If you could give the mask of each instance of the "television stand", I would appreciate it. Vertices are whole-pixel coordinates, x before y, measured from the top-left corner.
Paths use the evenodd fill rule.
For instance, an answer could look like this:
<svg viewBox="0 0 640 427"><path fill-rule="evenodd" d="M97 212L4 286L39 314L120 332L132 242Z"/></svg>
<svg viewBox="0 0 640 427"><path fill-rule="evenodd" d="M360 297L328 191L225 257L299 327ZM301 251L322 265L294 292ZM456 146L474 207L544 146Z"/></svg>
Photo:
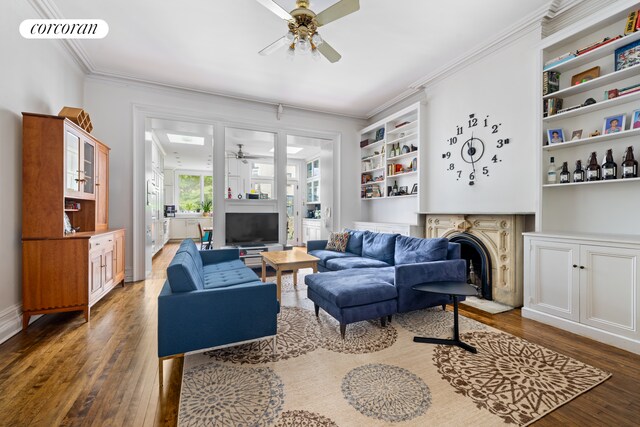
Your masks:
<svg viewBox="0 0 640 427"><path fill-rule="evenodd" d="M262 261L261 253L267 251L281 251L284 249L283 245L277 243L271 244L264 244L256 243L252 244L232 245L224 246L223 249L236 248L240 250L240 258L247 266L252 268L261 267Z"/></svg>

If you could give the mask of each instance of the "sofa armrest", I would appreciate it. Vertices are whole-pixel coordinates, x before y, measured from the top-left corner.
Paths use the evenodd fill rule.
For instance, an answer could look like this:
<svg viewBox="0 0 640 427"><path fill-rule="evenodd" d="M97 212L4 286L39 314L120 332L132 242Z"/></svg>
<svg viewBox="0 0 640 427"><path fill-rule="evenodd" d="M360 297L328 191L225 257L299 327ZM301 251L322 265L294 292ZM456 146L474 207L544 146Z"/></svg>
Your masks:
<svg viewBox="0 0 640 427"><path fill-rule="evenodd" d="M217 263L239 259L239 249L233 248L228 249L224 249L206 250L199 251L204 265L212 264Z"/></svg>
<svg viewBox="0 0 640 427"><path fill-rule="evenodd" d="M410 264L395 266L395 286L409 288L415 285L432 282L445 281L466 281L466 261L463 259L449 260Z"/></svg>
<svg viewBox="0 0 640 427"><path fill-rule="evenodd" d="M323 250L327 247L328 240L309 240L311 241L307 241L307 252L309 252L315 250Z"/></svg>
<svg viewBox="0 0 640 427"><path fill-rule="evenodd" d="M186 353L191 351L198 350L275 335L277 330L277 316L279 305L276 295L276 285L272 283L263 283L254 282L223 288L209 289L172 294L167 282L158 298L158 356L163 357Z"/></svg>

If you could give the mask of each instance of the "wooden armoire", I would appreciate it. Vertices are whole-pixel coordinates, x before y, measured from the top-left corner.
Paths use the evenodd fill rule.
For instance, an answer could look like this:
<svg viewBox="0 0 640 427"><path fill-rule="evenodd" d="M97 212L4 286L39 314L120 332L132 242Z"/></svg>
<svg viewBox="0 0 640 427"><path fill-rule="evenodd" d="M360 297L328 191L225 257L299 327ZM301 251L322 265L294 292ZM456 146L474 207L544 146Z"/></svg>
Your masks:
<svg viewBox="0 0 640 427"><path fill-rule="evenodd" d="M23 329L27 329L31 315L68 311L83 311L87 322L90 317L90 308L118 284L124 284L125 270L125 229L108 229L109 172L109 147L65 117L28 113L23 113L22 229L22 261Z"/></svg>

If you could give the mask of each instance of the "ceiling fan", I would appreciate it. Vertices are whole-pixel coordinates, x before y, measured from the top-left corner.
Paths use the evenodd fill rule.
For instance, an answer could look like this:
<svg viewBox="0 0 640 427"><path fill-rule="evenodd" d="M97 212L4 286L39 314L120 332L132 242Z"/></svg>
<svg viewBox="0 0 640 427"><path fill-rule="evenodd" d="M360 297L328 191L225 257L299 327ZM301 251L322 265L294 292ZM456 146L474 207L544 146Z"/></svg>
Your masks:
<svg viewBox="0 0 640 427"><path fill-rule="evenodd" d="M263 157L249 155L248 153L244 152L243 152L242 148L244 144L237 144L238 146L238 151L236 152L231 151L227 151L228 156L226 157L232 158L236 157L235 158L242 161L245 165L247 162L248 164L247 159L259 159Z"/></svg>
<svg viewBox="0 0 640 427"><path fill-rule="evenodd" d="M289 31L282 37L258 53L262 55L267 55L286 45L288 46L288 54L293 57L297 51L304 54L310 51L314 58L318 58L321 54L334 64L341 59L341 55L326 42L322 38L318 32L318 28L359 10L359 0L342 0L338 2L316 15L309 7L310 0L296 0L296 8L290 12L286 11L272 0L256 0L261 4L280 17L288 22Z"/></svg>

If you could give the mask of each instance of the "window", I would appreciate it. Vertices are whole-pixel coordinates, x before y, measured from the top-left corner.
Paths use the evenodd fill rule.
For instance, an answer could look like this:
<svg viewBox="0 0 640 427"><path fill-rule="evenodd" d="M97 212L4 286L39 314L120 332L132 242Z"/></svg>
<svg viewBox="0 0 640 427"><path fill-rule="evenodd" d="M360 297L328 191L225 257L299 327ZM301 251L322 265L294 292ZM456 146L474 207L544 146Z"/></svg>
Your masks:
<svg viewBox="0 0 640 427"><path fill-rule="evenodd" d="M186 213L199 212L202 208L202 203L213 202L213 176L196 173L191 174L177 174L177 189L178 211L181 213Z"/></svg>

